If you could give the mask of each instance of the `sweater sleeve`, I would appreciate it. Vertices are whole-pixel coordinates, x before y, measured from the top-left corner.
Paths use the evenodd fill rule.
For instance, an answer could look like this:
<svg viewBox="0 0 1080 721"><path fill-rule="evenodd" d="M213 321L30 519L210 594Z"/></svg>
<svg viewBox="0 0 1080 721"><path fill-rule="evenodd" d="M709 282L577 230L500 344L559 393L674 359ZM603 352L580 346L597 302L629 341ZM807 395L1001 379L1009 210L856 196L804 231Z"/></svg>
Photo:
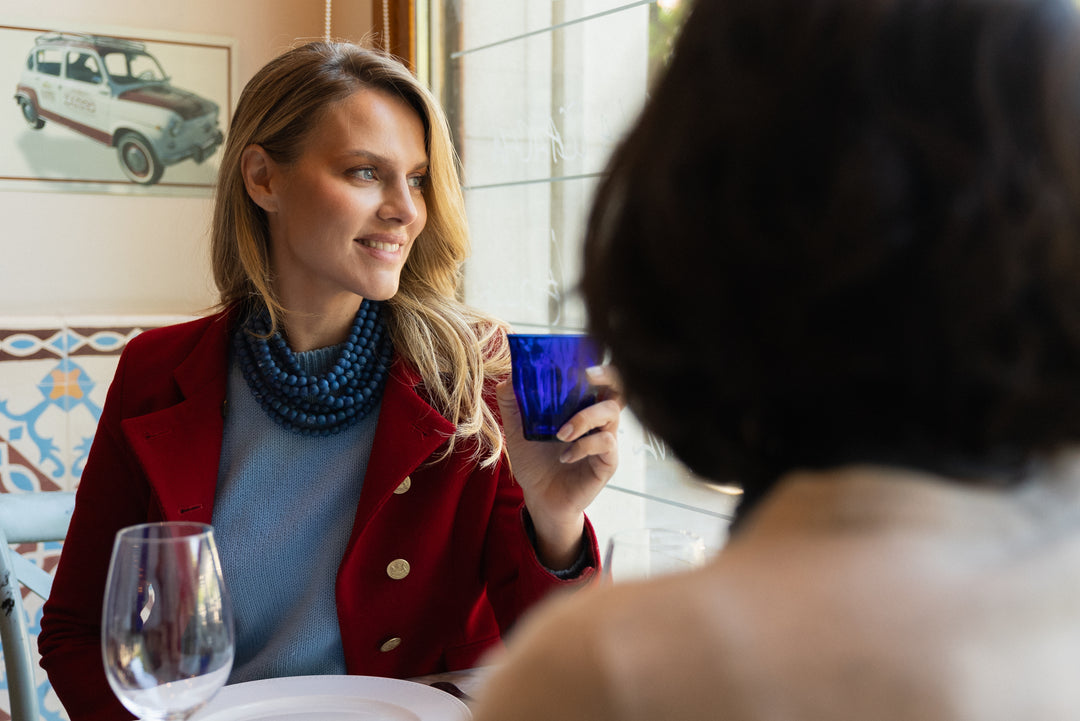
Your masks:
<svg viewBox="0 0 1080 721"><path fill-rule="evenodd" d="M570 566L564 569L546 569L560 580L576 580L588 569L594 569L599 567L595 545L585 542L582 546L577 558ZM534 525L528 510L526 508L523 512L523 519L528 537L535 551L538 543Z"/></svg>

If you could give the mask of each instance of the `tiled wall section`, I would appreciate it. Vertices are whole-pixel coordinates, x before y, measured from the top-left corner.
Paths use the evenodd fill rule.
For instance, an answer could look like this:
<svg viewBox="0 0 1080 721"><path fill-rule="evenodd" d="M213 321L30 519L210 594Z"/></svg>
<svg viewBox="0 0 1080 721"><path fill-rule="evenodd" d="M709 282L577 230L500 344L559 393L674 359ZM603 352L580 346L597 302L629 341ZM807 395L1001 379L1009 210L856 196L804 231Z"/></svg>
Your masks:
<svg viewBox="0 0 1080 721"><path fill-rule="evenodd" d="M128 341L146 328L169 324L184 319L172 316L128 317L0 317L0 492L17 493L76 489L119 356ZM67 718L41 669L37 669L42 720L54 721ZM15 548L50 572L58 562L61 544L22 544ZM41 614L41 601L24 590L24 598L35 649ZM9 719L6 671L0 686L5 692L0 699L0 719Z"/></svg>

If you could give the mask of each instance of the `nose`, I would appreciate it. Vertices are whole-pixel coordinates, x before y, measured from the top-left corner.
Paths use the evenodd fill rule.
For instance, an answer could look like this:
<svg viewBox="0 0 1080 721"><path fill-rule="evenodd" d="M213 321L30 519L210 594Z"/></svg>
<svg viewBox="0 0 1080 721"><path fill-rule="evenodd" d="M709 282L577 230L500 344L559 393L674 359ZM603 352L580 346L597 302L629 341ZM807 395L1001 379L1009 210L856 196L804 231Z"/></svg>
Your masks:
<svg viewBox="0 0 1080 721"><path fill-rule="evenodd" d="M383 197L379 212L379 216L382 220L399 222L404 225L409 225L418 218L419 214L417 203L423 201L419 191L409 186L408 179L403 177L395 182L385 184Z"/></svg>

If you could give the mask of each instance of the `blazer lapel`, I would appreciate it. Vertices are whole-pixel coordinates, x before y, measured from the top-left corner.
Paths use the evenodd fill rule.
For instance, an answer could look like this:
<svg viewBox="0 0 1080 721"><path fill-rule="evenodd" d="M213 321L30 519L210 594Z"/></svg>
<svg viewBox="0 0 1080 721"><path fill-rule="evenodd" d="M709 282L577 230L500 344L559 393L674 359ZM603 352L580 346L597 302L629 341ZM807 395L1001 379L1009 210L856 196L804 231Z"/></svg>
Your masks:
<svg viewBox="0 0 1080 721"><path fill-rule="evenodd" d="M229 327L229 314L222 315L211 325L188 357L177 368L175 376L182 398L176 405L122 421L122 428L161 504L165 520L188 520L210 523L212 516L224 426L222 409L226 394ZM354 536L390 496L405 477L427 459L454 431L456 427L416 393L419 376L402 359L396 359L390 370L354 526Z"/></svg>
<svg viewBox="0 0 1080 721"><path fill-rule="evenodd" d="M360 532L402 481L444 443L455 430L455 426L418 395L415 388L421 379L407 364L398 357L392 367L385 388L371 454L361 493L353 534Z"/></svg>
<svg viewBox="0 0 1080 721"><path fill-rule="evenodd" d="M160 503L165 520L187 520L207 523L211 521L223 431L223 406L226 392L230 314L223 314L213 321L191 353L177 368L174 375L182 397L179 403L146 415L129 418L122 422L122 428Z"/></svg>

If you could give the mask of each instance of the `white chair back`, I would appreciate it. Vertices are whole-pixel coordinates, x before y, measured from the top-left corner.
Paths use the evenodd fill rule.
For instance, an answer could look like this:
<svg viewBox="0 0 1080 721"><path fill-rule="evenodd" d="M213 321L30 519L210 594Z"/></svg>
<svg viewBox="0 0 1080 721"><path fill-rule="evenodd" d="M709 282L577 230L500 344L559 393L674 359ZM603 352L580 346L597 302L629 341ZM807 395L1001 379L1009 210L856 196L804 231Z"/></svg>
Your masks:
<svg viewBox="0 0 1080 721"><path fill-rule="evenodd" d="M39 717L35 663L28 631L27 617L22 602L22 585L43 599L47 598L51 589L52 579L48 573L11 549L10 544L64 541L74 505L75 492L36 492L32 493L0 493L0 637L6 670L12 721L38 721Z"/></svg>

